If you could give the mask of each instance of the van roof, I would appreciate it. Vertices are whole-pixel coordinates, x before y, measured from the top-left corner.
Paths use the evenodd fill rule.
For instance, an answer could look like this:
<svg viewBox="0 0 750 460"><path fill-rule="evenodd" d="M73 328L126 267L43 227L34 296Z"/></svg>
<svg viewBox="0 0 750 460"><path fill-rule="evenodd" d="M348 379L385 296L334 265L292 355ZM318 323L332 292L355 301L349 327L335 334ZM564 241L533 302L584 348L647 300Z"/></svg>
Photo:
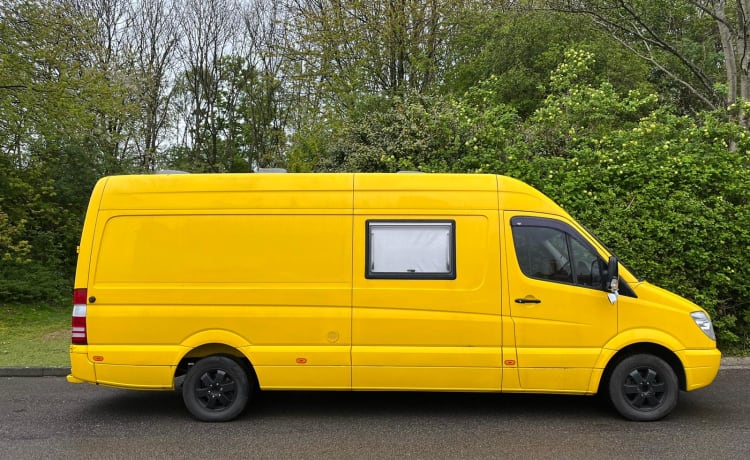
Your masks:
<svg viewBox="0 0 750 460"><path fill-rule="evenodd" d="M387 203L378 203L387 191L414 197L408 207L417 207L416 197L430 197L433 202L428 208L485 209L497 208L498 199L502 201L502 210L532 210L536 212L567 215L560 207L536 189L518 180L505 176L482 174L404 174L382 173L336 173L246 174L184 174L111 176L102 179L97 186L105 188L99 209L171 209L312 208L329 209L374 208L387 209L392 207L403 208L390 199ZM447 200L454 199L463 195L460 205L446 206ZM350 193L331 193L353 191L363 198L353 201ZM274 192L274 199L260 198L268 192ZM306 191L303 196L291 192Z"/></svg>

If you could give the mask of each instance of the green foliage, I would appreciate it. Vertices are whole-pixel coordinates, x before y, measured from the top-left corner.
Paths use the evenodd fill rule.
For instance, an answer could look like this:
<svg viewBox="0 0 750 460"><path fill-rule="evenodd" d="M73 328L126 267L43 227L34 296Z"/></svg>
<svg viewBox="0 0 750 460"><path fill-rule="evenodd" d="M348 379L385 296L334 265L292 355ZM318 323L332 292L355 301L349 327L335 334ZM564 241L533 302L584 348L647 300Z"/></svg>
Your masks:
<svg viewBox="0 0 750 460"><path fill-rule="evenodd" d="M48 302L60 305L68 305L71 301L72 277L67 267L53 268L39 261L33 260L23 264L14 263L6 264L0 268L0 297L7 301L22 304L28 304L36 302Z"/></svg>
<svg viewBox="0 0 750 460"><path fill-rule="evenodd" d="M449 126L453 123L451 102L437 97L422 96L414 92L408 92L403 96L387 97L366 99L352 111L347 119L339 126L333 126L332 139L326 143L327 154L320 159L317 170L340 171L382 172L419 169L427 171L445 169L456 160L454 147L458 142Z"/></svg>
<svg viewBox="0 0 750 460"><path fill-rule="evenodd" d="M75 13L69 3L48 1L11 0L0 5L0 151L14 160L17 167L25 165L27 149L34 144L78 142L87 138L90 146L96 145L102 153L121 140L104 122L114 113L127 115L126 89L93 63L96 47L95 39L96 19Z"/></svg>
<svg viewBox="0 0 750 460"><path fill-rule="evenodd" d="M127 169L127 160L117 156L117 145L121 140L116 130L108 127L114 112L127 119L124 89L92 62L96 45L94 40L96 23L93 18L76 14L68 3L18 0L0 4L0 228L0 296L21 301L56 299L69 293L75 264L75 251L88 198L96 178L103 174L119 172Z"/></svg>
<svg viewBox="0 0 750 460"><path fill-rule="evenodd" d="M750 135L725 113L712 112L693 117L675 114L668 106L659 105L658 96L633 91L621 95L607 82L598 83L591 71L595 56L581 50L569 50L564 61L551 75L549 86L551 90L541 106L525 120L500 102L501 80L494 75L469 89L461 98L428 97L410 94L397 98L375 98L366 102L352 115L316 138L319 142L308 142L309 151L325 148L325 154L316 157L324 170L381 171L409 170L501 173L517 177L541 189L599 236L641 277L680 294L705 307L714 316L721 346L729 350L746 350L750 345L750 267L744 259L750 248Z"/></svg>
<svg viewBox="0 0 750 460"><path fill-rule="evenodd" d="M750 278L745 260L750 240L750 135L744 127L750 106L741 102L724 111L698 113L696 107L719 106L729 93L715 19L686 2L638 1L631 5L644 23L678 50L681 57L654 47L644 48L628 34L619 37L631 50L597 28L587 15L570 16L518 9L530 2L513 2L489 9L488 3L414 0L387 3L299 1L278 6L279 19L261 45L257 36L247 37L251 52L237 42L222 51L245 53L189 65L164 46L157 89L148 86L153 61L136 63L145 43L132 43L137 7L109 35L87 3L46 0L7 0L0 4L0 297L22 302L68 299L83 216L93 184L100 176L163 167L193 171L240 172L266 166L286 166L293 171L391 171L404 170L501 173L520 178L544 191L605 240L639 274L708 308L714 316L722 348L750 349ZM192 31L177 7L163 23L168 49L178 49ZM549 2L544 5L590 7L619 26L624 12L610 1ZM632 50L654 59L658 66L641 59ZM153 105L142 104L147 92Z"/></svg>
<svg viewBox="0 0 750 460"><path fill-rule="evenodd" d="M310 123L293 135L292 144L287 156L287 167L290 172L303 173L307 173L315 171L326 171L328 165L333 166L327 157L331 135L331 131L328 126L321 123Z"/></svg>
<svg viewBox="0 0 750 460"><path fill-rule="evenodd" d="M750 305L750 267L744 259L750 248L750 180L749 169L750 135L723 113L705 113L697 117L677 116L664 107L656 107L654 96L642 97L635 92L621 97L604 84L598 88L575 81L580 65L559 66L554 78L567 71L563 86L552 83L556 90L530 119L526 131L533 133L532 151L522 165L502 165L497 171L511 174L536 186L557 201L603 239L638 274L657 284L681 294L708 309L714 316L721 344L726 349L748 349L750 330L747 313Z"/></svg>
<svg viewBox="0 0 750 460"><path fill-rule="evenodd" d="M654 94L643 96L637 91L631 91L625 98L616 92L613 86L607 82L596 84L592 69L595 62L594 54L585 51L572 49L565 52L565 60L551 73L550 84L551 91L542 105L528 119L528 140L532 145L532 150L543 155L564 156L583 139L597 138L623 125L636 123L638 119L656 106L659 98Z"/></svg>
<svg viewBox="0 0 750 460"><path fill-rule="evenodd" d="M26 221L22 220L12 224L10 223L7 215L0 208L0 259L4 264L11 263L22 264L29 261L26 257L30 251L30 247L27 241L18 238L23 232Z"/></svg>
<svg viewBox="0 0 750 460"><path fill-rule="evenodd" d="M596 55L597 59L591 70L599 78L605 78L619 93L634 90L649 92L653 90L648 66L611 37L609 33L599 31L588 17L580 15L573 17L548 11L527 10L522 7L498 9L488 12L479 10L466 13L462 16L455 34L451 38L451 51L455 64L446 70L446 83L440 91L458 95L462 94L481 81L497 75L496 97L505 104L511 106L524 118L528 116L542 104L546 95L549 74L563 61L565 51L572 48L585 50Z"/></svg>
<svg viewBox="0 0 750 460"><path fill-rule="evenodd" d="M226 56L216 62L216 69L212 72L207 69L193 69L182 74L175 88L175 94L181 98L192 119L188 131L193 143L192 148L174 146L167 151L161 163L164 167L195 172L248 172L258 168L283 166L284 160L282 150L286 143L286 134L280 122L286 108L281 100L282 84L270 73L260 71L244 58L237 56Z"/></svg>
<svg viewBox="0 0 750 460"><path fill-rule="evenodd" d="M364 0L349 0L345 2L325 2L303 0L290 3L291 25L298 37L286 51L295 63L304 63L294 68L294 72L302 85L315 87L315 92L323 101L332 102L340 108L350 108L357 104L360 94L401 95L408 90L424 93L439 79L442 68L449 62L447 42L455 23L466 11L482 7L479 3L463 0L404 0L385 2L375 2Z"/></svg>
<svg viewBox="0 0 750 460"><path fill-rule="evenodd" d="M0 298L13 299L17 302L26 301L50 301L69 297L76 257L76 251L88 198L97 178L91 158L85 150L72 146L30 152L30 163L26 168L6 171L5 181L1 183L3 201L10 204L7 209L8 223L4 230L0 214L0 250L3 239L10 240L10 248L16 247L15 257L5 258L0 266Z"/></svg>
<svg viewBox="0 0 750 460"><path fill-rule="evenodd" d="M519 118L513 110L495 101L493 89L499 81L495 76L466 92L464 101L444 96L427 96L411 92L395 97L373 97L362 101L344 120L332 124L324 134L317 137L297 137L298 144L314 144L325 151L317 156L315 169L325 171L393 172L403 170L413 170L426 172L447 171L468 171L479 172L505 157L504 153L498 157L497 152L503 152L513 144L515 126Z"/></svg>
<svg viewBox="0 0 750 460"><path fill-rule="evenodd" d="M731 30L743 28L745 14L741 5L730 7L730 2L723 1L711 2L656 0L637 0L626 2L607 0L544 0L544 4L556 10L574 12L567 18L573 22L590 19L596 21L596 27L601 33L613 36L626 45L632 58L637 56L649 64L648 81L658 93L681 113L691 113L708 108L722 107L725 100L718 90L729 79L741 80L737 74L728 76L724 53L739 53L735 56L726 56L739 63L746 41L742 34L735 34ZM721 26L728 28L725 40L720 37ZM596 54L602 56L607 49L602 48Z"/></svg>

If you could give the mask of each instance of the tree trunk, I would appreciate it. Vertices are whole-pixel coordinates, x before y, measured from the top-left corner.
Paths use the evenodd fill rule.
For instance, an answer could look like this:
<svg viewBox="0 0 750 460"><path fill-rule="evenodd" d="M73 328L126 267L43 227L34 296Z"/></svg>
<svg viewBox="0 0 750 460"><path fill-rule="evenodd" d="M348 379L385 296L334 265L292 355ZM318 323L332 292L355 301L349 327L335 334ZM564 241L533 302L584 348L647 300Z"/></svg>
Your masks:
<svg viewBox="0 0 750 460"><path fill-rule="evenodd" d="M727 0L713 0L713 4L714 12L720 35L723 52L726 71L727 90L726 101L726 105L731 105L737 100L738 94L738 83L737 58L734 42L733 32L730 28L726 15L724 2ZM741 57L744 50L741 42L738 44Z"/></svg>
<svg viewBox="0 0 750 460"><path fill-rule="evenodd" d="M750 17L747 16L750 14L750 0L742 0L737 2L739 27L738 40L738 45L740 68L739 76L740 78L740 97L744 103L750 101ZM748 128L749 123L746 115L743 110L740 114L740 123L743 127Z"/></svg>

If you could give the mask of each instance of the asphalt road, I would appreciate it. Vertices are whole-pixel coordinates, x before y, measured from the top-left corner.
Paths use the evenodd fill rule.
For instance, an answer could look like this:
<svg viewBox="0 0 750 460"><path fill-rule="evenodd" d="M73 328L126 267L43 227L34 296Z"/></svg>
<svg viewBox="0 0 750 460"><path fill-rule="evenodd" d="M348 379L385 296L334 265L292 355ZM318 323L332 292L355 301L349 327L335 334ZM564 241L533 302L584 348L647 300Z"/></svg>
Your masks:
<svg viewBox="0 0 750 460"><path fill-rule="evenodd" d="M737 459L750 458L750 369L723 369L712 386L692 393L682 393L678 407L667 419L653 423L625 422L606 405L591 397L432 393L363 393L267 392L255 398L250 409L236 421L224 424L209 424L192 421L176 392L140 392L69 384L61 377L0 377L0 459L93 459L280 458L362 459L379 458L448 458L597 459L612 458Z"/></svg>

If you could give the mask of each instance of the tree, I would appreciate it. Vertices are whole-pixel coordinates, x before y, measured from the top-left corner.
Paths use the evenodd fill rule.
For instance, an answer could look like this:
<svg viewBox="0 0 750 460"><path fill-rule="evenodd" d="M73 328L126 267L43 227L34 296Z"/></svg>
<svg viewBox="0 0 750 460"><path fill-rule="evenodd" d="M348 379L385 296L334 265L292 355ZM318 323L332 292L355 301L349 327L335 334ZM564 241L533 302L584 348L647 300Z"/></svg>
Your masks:
<svg viewBox="0 0 750 460"><path fill-rule="evenodd" d="M91 44L87 51L90 65L105 77L111 90L109 99L99 106L91 108L96 124L96 134L89 137L88 141L93 149L101 155L100 162L106 174L115 174L132 170L136 162L133 146L138 108L136 103L137 83L134 78L131 48L128 35L131 29L132 18L129 13L129 3L125 0L58 0L60 4L65 5L71 16L84 19L96 26L87 31L92 35L86 39Z"/></svg>
<svg viewBox="0 0 750 460"><path fill-rule="evenodd" d="M221 72L224 78L220 91L219 113L222 121L222 137L227 156L234 155L241 157L244 162L244 171L260 168L283 166L284 160L282 154L286 145L285 125L284 116L287 109L282 101L283 87L272 72L260 70L242 58L232 56L224 59L221 64Z"/></svg>
<svg viewBox="0 0 750 460"><path fill-rule="evenodd" d="M112 89L105 86L104 75L92 67L91 56L93 45L90 38L96 25L86 19L71 14L69 9L54 2L36 2L19 0L3 3L0 7L0 147L16 167L23 167L29 163L29 146L33 143L63 141L75 136L84 136L91 133L94 117L89 110L103 101L99 98Z"/></svg>
<svg viewBox="0 0 750 460"><path fill-rule="evenodd" d="M452 65L446 70L445 83L439 91L453 94L458 97L481 81L490 79L493 75L497 77L493 93L499 102L513 106L523 118L529 115L544 101L549 81L548 76L564 59L564 52L573 47L582 49L595 54L597 58L592 71L601 79L605 79L619 91L639 90L651 92L656 88L648 81L649 67L607 34L599 30L591 20L581 16L572 21L570 15L524 8L524 3L507 2L506 7L497 7L490 11L476 10L467 12L461 17L456 30L449 40Z"/></svg>
<svg viewBox="0 0 750 460"><path fill-rule="evenodd" d="M474 2L463 0L381 0L377 1L303 0L289 0L288 5L294 32L286 52L297 71L302 84L312 87L323 95L325 103L349 108L360 94L400 95L409 90L424 93L438 82L448 63L447 39L454 29L457 17Z"/></svg>
<svg viewBox="0 0 750 460"><path fill-rule="evenodd" d="M286 57L282 51L288 33L286 12L280 3L261 0L252 0L243 8L242 38L235 49L234 56L227 60L225 68L226 81L222 90L227 126L226 140L228 144L239 147L242 151L250 169L285 166L287 142L286 136L296 112L300 109L296 91L292 87L285 71Z"/></svg>
<svg viewBox="0 0 750 460"><path fill-rule="evenodd" d="M183 70L179 78L176 89L181 97L185 129L182 142L191 147L193 167L216 172L224 168L219 150L221 122L218 116L219 93L223 77L220 73L220 64L223 57L230 53L235 40L240 18L236 13L238 6L233 0L190 0L186 3L181 20L181 24L184 35L179 48L179 56Z"/></svg>
<svg viewBox="0 0 750 460"><path fill-rule="evenodd" d="M137 166L140 171L153 171L160 161L160 146L164 139L166 130L169 126L172 95L171 81L175 78L175 53L181 37L181 32L178 27L179 4L171 0L135 0L130 2L128 13L130 25L128 36L133 61L133 71L137 88L135 95L139 109L137 115L135 146L138 152Z"/></svg>
<svg viewBox="0 0 750 460"><path fill-rule="evenodd" d="M750 2L744 0L730 3L726 0L630 1L616 0L553 0L544 2L551 9L587 15L635 54L650 63L658 74L681 90L680 103L691 110L724 108L738 101L750 99ZM747 124L741 116L742 124Z"/></svg>
<svg viewBox="0 0 750 460"><path fill-rule="evenodd" d="M97 137L107 138L99 122L101 113L114 114L121 105L121 88L95 61L97 23L87 16L80 15L68 4L60 2L18 0L0 4L0 197L0 221L0 238L4 259L0 267L0 296L18 301L56 298L65 293L74 266L75 248L82 212L97 174L107 170Z"/></svg>

